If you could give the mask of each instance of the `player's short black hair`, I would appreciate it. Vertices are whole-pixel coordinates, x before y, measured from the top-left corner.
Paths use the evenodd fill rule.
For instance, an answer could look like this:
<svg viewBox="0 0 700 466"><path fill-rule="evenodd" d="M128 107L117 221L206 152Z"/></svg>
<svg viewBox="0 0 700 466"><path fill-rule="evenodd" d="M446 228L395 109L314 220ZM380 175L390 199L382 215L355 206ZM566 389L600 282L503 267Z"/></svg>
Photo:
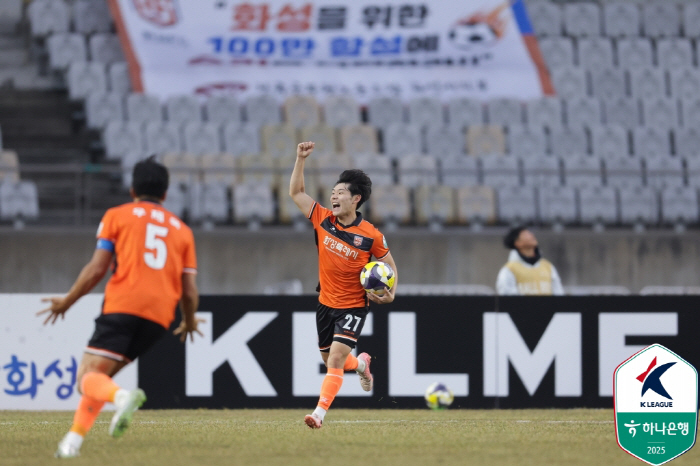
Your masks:
<svg viewBox="0 0 700 466"><path fill-rule="evenodd" d="M137 197L151 197L159 199L163 199L167 191L169 184L169 176L167 168L155 160L155 154L145 159L136 163L133 169L132 180L132 186L134 193Z"/></svg>
<svg viewBox="0 0 700 466"><path fill-rule="evenodd" d="M347 184L347 188L353 196L359 194L361 197L357 207L361 207L363 203L369 199L371 195L372 182L368 175L360 169L348 169L341 173L337 182L336 185L342 183Z"/></svg>
<svg viewBox="0 0 700 466"><path fill-rule="evenodd" d="M515 242L518 238L522 232L522 231L527 230L527 226L522 225L513 228L504 236L503 241L504 246L508 249L515 249Z"/></svg>

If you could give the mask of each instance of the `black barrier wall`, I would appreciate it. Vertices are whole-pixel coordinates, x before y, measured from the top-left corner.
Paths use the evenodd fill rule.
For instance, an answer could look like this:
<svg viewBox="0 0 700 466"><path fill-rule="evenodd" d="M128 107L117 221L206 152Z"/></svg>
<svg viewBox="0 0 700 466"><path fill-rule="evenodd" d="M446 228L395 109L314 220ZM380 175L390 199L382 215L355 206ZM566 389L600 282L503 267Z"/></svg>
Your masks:
<svg viewBox="0 0 700 466"><path fill-rule="evenodd" d="M644 346L660 342L698 368L700 360L697 332L700 327L700 297L400 297L390 305L373 305L357 350L373 355L374 391L368 395L361 391L355 374L347 373L340 393L332 406L338 408L424 408L423 392L431 382L444 382L456 393L454 408L481 408L612 407L612 378L615 367ZM176 338L166 337L139 360L139 385L148 392L147 408L314 408L325 371L316 347L315 317L316 297L226 296L202 296L199 310L207 320L204 337L183 346Z"/></svg>

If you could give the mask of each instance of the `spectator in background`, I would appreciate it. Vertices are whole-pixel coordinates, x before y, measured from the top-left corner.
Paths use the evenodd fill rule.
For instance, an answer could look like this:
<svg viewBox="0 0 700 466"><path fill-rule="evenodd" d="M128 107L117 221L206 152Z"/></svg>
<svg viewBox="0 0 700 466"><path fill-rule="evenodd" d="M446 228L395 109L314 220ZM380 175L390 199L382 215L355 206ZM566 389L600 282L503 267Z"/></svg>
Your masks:
<svg viewBox="0 0 700 466"><path fill-rule="evenodd" d="M541 258L537 240L533 233L523 226L519 226L510 230L503 240L505 247L511 250L507 262L499 271L496 284L497 295L563 295L564 293L560 278L555 267L548 260Z"/></svg>

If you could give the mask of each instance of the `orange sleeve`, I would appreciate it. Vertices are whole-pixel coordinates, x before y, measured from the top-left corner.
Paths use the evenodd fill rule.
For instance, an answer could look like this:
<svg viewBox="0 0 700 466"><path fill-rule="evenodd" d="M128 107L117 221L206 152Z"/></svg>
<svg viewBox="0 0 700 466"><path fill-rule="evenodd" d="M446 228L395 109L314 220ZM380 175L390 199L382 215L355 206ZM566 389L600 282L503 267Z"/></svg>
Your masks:
<svg viewBox="0 0 700 466"><path fill-rule="evenodd" d="M370 251L373 256L379 260L383 259L390 251L386 240L383 234L377 230L375 235L372 248Z"/></svg>
<svg viewBox="0 0 700 466"><path fill-rule="evenodd" d="M197 266L196 251L194 239L193 234L190 229L187 233L187 239L185 248L184 252L183 263L183 273L197 273Z"/></svg>
<svg viewBox="0 0 700 466"><path fill-rule="evenodd" d="M112 209L108 209L104 215L99 225L96 235L97 239L105 239L112 242L115 242L117 238L117 228L115 216L115 211Z"/></svg>
<svg viewBox="0 0 700 466"><path fill-rule="evenodd" d="M326 218L332 214L330 210L322 206L318 202L314 202L308 217L312 222L313 226L316 227Z"/></svg>

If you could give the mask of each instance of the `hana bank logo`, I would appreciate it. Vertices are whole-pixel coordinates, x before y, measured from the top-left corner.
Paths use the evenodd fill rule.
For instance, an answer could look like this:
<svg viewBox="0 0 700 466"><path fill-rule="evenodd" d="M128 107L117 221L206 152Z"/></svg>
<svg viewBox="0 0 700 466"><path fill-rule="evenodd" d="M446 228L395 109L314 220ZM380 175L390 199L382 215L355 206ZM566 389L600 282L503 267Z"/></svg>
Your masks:
<svg viewBox="0 0 700 466"><path fill-rule="evenodd" d="M131 0L139 15L145 20L158 26L163 27L173 26L179 21L177 0Z"/></svg>
<svg viewBox="0 0 700 466"><path fill-rule="evenodd" d="M639 381L643 383L641 394L642 397L650 390L670 400L673 400L663 385L660 378L666 371L676 364L676 362L672 362L664 364L655 368L658 359L655 356L649 365L646 371L635 378Z"/></svg>
<svg viewBox="0 0 700 466"><path fill-rule="evenodd" d="M448 36L453 45L458 48L464 50L469 50L478 46L490 46L495 44L504 36L508 22L508 18L503 15L510 6L509 2L505 2L489 12L485 12L479 11L459 20L451 29Z"/></svg>

